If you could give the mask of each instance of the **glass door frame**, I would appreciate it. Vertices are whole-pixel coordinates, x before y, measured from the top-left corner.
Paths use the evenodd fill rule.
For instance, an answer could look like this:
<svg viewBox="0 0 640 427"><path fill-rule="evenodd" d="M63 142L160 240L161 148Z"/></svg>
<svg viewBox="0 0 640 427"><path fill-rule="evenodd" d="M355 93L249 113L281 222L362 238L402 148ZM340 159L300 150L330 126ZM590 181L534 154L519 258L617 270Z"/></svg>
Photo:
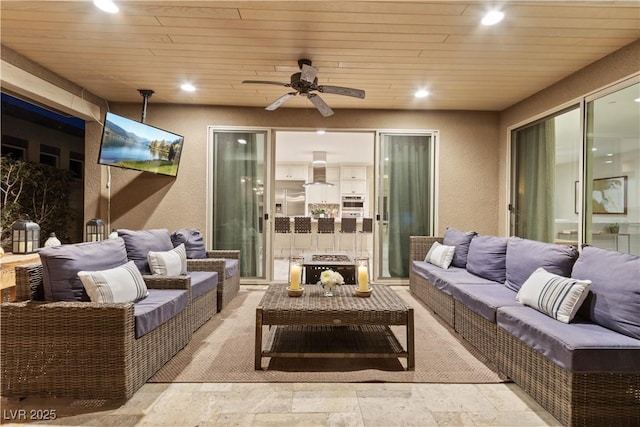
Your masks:
<svg viewBox="0 0 640 427"><path fill-rule="evenodd" d="M205 210L206 220L206 239L205 243L207 248L213 248L213 208L214 188L212 187L214 170L213 154L214 136L216 132L239 133L265 133L264 168L262 179L264 192L263 197L264 206L262 231L263 235L262 250L262 268L263 276L242 278L240 283L263 284L269 283L272 276L272 263L268 262L271 258L271 221L272 215L271 208L272 192L273 162L272 158L273 134L272 128L249 126L223 126L207 125L206 152L206 206Z"/></svg>
<svg viewBox="0 0 640 427"><path fill-rule="evenodd" d="M429 177L431 189L431 197L429 201L430 229L430 235L434 235L439 224L437 203L439 196L439 147L440 139L438 130L432 129L378 129L376 133L376 145L374 151L374 200L375 204L374 217L374 258L377 268L373 271L372 280L387 285L407 285L410 278L399 278L382 276L382 267L384 252L384 233L383 229L384 223L383 219L384 211L384 174L383 135L414 136L430 136L432 140L430 144L431 168Z"/></svg>

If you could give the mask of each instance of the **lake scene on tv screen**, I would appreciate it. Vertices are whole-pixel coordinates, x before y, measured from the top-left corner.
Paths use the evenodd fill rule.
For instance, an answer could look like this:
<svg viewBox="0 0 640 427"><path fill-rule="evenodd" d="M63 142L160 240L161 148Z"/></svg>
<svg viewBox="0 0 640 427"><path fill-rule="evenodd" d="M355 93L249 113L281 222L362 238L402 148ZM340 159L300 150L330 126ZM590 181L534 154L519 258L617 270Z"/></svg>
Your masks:
<svg viewBox="0 0 640 427"><path fill-rule="evenodd" d="M179 135L139 122L107 112L103 133L99 159L100 164L132 169L166 175L176 176L178 169L184 138Z"/></svg>

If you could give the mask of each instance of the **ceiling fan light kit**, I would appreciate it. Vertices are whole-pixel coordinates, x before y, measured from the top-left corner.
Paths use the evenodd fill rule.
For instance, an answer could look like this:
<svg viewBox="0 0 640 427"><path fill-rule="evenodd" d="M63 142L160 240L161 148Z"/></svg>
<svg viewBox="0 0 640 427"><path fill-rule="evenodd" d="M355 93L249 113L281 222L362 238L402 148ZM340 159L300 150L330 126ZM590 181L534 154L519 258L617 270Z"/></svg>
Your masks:
<svg viewBox="0 0 640 427"><path fill-rule="evenodd" d="M288 99L296 95L306 96L309 100L325 118L334 114L333 110L327 104L316 92L348 96L364 99L366 94L364 90L345 87L322 85L318 85L318 81L317 77L318 69L312 66L311 60L305 59L299 59L298 64L301 71L291 75L289 83L284 83L273 81L251 80L245 80L241 83L252 84L268 84L282 86L292 88L296 92L290 92L280 97L265 108L266 110L271 111L275 110L285 103Z"/></svg>

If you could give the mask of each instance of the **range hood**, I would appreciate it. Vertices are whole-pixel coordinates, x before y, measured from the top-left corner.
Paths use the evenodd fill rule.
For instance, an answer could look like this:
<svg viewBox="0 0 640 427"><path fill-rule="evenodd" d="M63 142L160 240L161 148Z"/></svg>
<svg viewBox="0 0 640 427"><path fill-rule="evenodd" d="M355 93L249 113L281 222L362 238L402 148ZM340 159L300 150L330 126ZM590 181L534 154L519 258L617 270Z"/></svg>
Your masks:
<svg viewBox="0 0 640 427"><path fill-rule="evenodd" d="M312 182L308 182L302 185L306 186L319 185L333 186L333 184L326 181L326 164L327 166L326 155L327 153L324 151L313 151L313 178Z"/></svg>

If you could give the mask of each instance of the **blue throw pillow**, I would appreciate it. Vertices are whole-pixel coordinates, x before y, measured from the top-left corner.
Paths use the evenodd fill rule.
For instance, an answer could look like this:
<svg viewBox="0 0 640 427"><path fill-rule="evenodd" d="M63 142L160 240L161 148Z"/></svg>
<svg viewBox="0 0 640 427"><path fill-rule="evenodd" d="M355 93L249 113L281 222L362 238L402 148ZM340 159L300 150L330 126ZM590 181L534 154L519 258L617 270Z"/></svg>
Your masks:
<svg viewBox="0 0 640 427"><path fill-rule="evenodd" d="M447 246L455 246L455 251L451 265L456 267L465 268L467 263L467 256L470 244L472 240L477 234L475 231L462 232L454 228L448 227L445 232L443 239L443 244Z"/></svg>
<svg viewBox="0 0 640 427"><path fill-rule="evenodd" d="M591 280L590 294L582 305L578 315L607 328L640 340L640 256L589 246L585 246L573 267L571 277L576 279Z"/></svg>
<svg viewBox="0 0 640 427"><path fill-rule="evenodd" d="M167 229L132 230L124 229L117 229L118 234L124 241L128 259L134 262L142 274L151 274L147 256L150 251L158 252L169 251L174 248Z"/></svg>
<svg viewBox="0 0 640 427"><path fill-rule="evenodd" d="M65 245L40 249L39 253L43 268L43 284L45 299L49 301L86 301L90 300L80 279L77 274L81 271L90 271L105 270L117 267L127 263L127 254L123 240L118 238L94 242Z"/></svg>
<svg viewBox="0 0 640 427"><path fill-rule="evenodd" d="M476 236L470 243L467 259L467 271L480 277L500 283L504 283L506 279L506 262L507 238L492 236Z"/></svg>
<svg viewBox="0 0 640 427"><path fill-rule="evenodd" d="M537 268L544 268L547 272L566 277L570 277L573 266L578 256L578 252L576 247L542 242L516 237L509 237L508 240L506 258L506 286L513 291L518 292L522 285L531 275Z"/></svg>
<svg viewBox="0 0 640 427"><path fill-rule="evenodd" d="M174 231L171 235L171 240L174 247L184 244L188 260L189 259L202 259L207 258L206 250L201 232L197 229L182 229Z"/></svg>

